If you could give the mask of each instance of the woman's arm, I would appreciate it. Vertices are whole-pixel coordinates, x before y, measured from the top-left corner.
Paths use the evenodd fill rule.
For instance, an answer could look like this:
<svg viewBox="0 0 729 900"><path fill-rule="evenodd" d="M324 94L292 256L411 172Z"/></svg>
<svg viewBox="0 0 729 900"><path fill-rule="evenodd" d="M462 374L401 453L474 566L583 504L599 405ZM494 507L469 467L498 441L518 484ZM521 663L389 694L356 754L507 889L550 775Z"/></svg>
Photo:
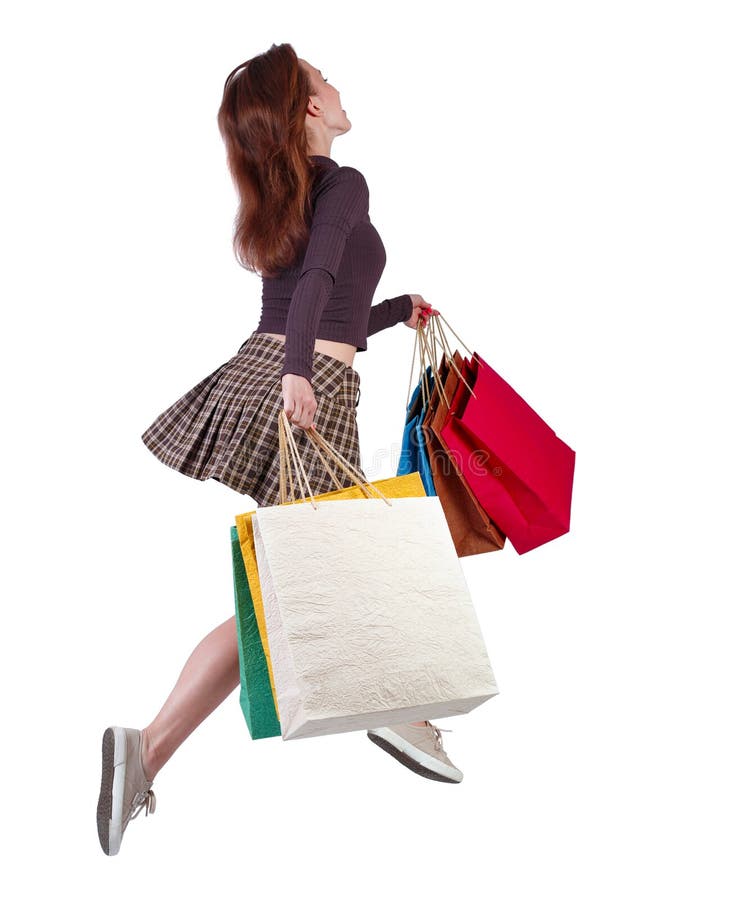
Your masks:
<svg viewBox="0 0 729 900"><path fill-rule="evenodd" d="M353 167L342 166L324 175L322 186L315 198L309 241L298 281L292 296L287 319L284 363L280 374L298 374L311 381L313 374L313 355L317 329L324 309L330 297L339 268L347 240L354 226L364 218L369 209L369 194L365 177Z"/></svg>
<svg viewBox="0 0 729 900"><path fill-rule="evenodd" d="M370 308L367 337L398 323L407 321L413 313L413 301L410 294L405 294L391 299L387 299Z"/></svg>

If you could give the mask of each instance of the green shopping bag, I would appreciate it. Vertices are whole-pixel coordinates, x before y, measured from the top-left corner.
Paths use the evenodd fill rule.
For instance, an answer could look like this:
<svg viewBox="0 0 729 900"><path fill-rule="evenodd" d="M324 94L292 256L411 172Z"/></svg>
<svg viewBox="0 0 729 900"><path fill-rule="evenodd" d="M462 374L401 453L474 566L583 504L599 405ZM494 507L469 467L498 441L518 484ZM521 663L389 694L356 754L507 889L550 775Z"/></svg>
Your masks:
<svg viewBox="0 0 729 900"><path fill-rule="evenodd" d="M237 526L231 526L230 535L232 555L240 672L240 704L252 739L281 736L280 725L276 713L266 660L259 631L240 546Z"/></svg>

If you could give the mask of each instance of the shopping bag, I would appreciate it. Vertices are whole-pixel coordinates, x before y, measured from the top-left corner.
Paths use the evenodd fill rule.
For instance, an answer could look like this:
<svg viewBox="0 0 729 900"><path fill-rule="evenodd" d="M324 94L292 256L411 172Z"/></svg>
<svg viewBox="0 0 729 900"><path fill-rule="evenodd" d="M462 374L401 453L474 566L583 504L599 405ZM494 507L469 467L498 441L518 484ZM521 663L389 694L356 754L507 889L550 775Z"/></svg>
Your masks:
<svg viewBox="0 0 729 900"><path fill-rule="evenodd" d="M256 556L277 694L283 740L365 729L382 725L463 714L498 693L481 630L440 502L436 496L385 498L379 496L325 503L306 502L259 508L252 520ZM290 426L282 410L278 426L285 431ZM307 429L309 437L325 444L320 434ZM361 474L363 488L372 489Z"/></svg>
<svg viewBox="0 0 729 900"><path fill-rule="evenodd" d="M278 718L278 710L275 683L262 600L260 582L254 544L252 519L258 510L254 509L235 516L240 548L252 601L253 610L256 621L268 674L269 684L272 692L275 711ZM391 477L375 481L371 483L387 497L425 496L425 491L420 474L416 472L401 476ZM357 484L316 495L316 500L330 501L368 496ZM303 499L296 499L289 502L302 503Z"/></svg>
<svg viewBox="0 0 729 900"><path fill-rule="evenodd" d="M427 410L427 397L423 389L423 383L426 378L431 389L433 384L433 375L429 365L414 390L408 405L402 439L401 452L397 469L397 475L402 475L418 471L421 476L427 495L432 496L436 494L429 458L427 453L423 431L423 423Z"/></svg>
<svg viewBox="0 0 729 900"><path fill-rule="evenodd" d="M240 704L252 739L280 736L281 732L274 703L269 675L242 556L237 528L233 525L230 529L230 537L233 563L235 606L238 643L240 676Z"/></svg>
<svg viewBox="0 0 729 900"><path fill-rule="evenodd" d="M236 523L239 540L239 545L249 588L254 614L257 624L272 693L272 697L277 718L279 714L276 688L262 603L260 582L253 540L252 517L257 510L253 510L236 516Z"/></svg>
<svg viewBox="0 0 729 900"><path fill-rule="evenodd" d="M438 390L434 391L422 425L422 430L437 495L440 499L458 557L480 554L504 549L505 535L481 506L441 437L441 431L459 380L458 374L462 360L460 354L456 349L451 365L444 353L436 376L443 389L443 398Z"/></svg>
<svg viewBox="0 0 729 900"><path fill-rule="evenodd" d="M575 453L499 374L475 351L470 360L462 360L461 373L465 381L459 381L448 413L441 427L440 435L481 506L507 536L520 555L569 532Z"/></svg>
<svg viewBox="0 0 729 900"><path fill-rule="evenodd" d="M505 536L480 505L440 436L440 429L449 409L460 375L460 353L452 354L441 322L442 316L439 312L430 319L431 325L426 329L424 321L419 321L416 328L416 344L413 355L414 362L416 348L420 350L421 372L428 361L435 374L430 385L430 395L422 425L422 437L428 457L434 485L442 506L459 557L504 549ZM438 343L443 350L440 365L436 365L439 351Z"/></svg>

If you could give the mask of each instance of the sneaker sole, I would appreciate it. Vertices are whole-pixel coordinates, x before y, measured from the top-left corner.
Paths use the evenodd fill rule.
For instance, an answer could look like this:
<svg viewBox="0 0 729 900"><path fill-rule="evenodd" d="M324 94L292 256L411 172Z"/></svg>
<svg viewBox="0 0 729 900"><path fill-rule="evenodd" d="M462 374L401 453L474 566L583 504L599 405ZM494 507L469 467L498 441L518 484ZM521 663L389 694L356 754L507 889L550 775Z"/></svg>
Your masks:
<svg viewBox="0 0 729 900"><path fill-rule="evenodd" d="M110 727L105 730L102 741L102 772L101 785L97 807L97 830L102 849L106 855L116 855L119 851L121 840L121 824L126 764L126 735L123 728Z"/></svg>
<svg viewBox="0 0 729 900"><path fill-rule="evenodd" d="M447 767L443 766L441 771L436 771L424 764L428 757L415 748L410 749L414 756L409 755L403 748L397 746L376 732L367 731L367 735L369 739L412 771L426 778L446 783L459 783L463 778L453 777L446 774ZM393 740L397 740L397 736L393 734Z"/></svg>

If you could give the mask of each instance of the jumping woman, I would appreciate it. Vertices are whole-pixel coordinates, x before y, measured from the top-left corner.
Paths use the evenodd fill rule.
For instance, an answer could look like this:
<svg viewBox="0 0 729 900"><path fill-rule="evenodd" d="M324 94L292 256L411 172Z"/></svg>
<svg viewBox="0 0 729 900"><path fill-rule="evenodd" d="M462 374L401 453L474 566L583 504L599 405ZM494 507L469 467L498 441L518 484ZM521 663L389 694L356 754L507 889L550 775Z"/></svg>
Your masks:
<svg viewBox="0 0 729 900"><path fill-rule="evenodd" d="M336 88L285 42L241 64L226 79L217 119L240 204L235 221L234 246L239 264L262 277L262 309L258 325L233 357L176 401L144 431L143 442L163 463L192 478L216 480L266 507L279 502L278 415L282 407L290 423L314 495L337 489L303 430L313 427L361 473L356 407L359 401L360 377L352 365L356 351L366 351L368 337L399 322L416 329L419 317L437 313L419 294L405 294L370 305L385 264L385 248L369 217L369 186L359 169L339 165L330 155L333 139L352 128ZM98 836L107 856L118 853L127 823L141 812L154 813L153 779L185 739L240 683L236 618L234 614L203 638L190 655L163 707L144 729L110 726L103 732L101 786L97 809ZM463 776L443 750L441 731L428 720L367 731L371 740L417 774L444 782L459 783Z"/></svg>

